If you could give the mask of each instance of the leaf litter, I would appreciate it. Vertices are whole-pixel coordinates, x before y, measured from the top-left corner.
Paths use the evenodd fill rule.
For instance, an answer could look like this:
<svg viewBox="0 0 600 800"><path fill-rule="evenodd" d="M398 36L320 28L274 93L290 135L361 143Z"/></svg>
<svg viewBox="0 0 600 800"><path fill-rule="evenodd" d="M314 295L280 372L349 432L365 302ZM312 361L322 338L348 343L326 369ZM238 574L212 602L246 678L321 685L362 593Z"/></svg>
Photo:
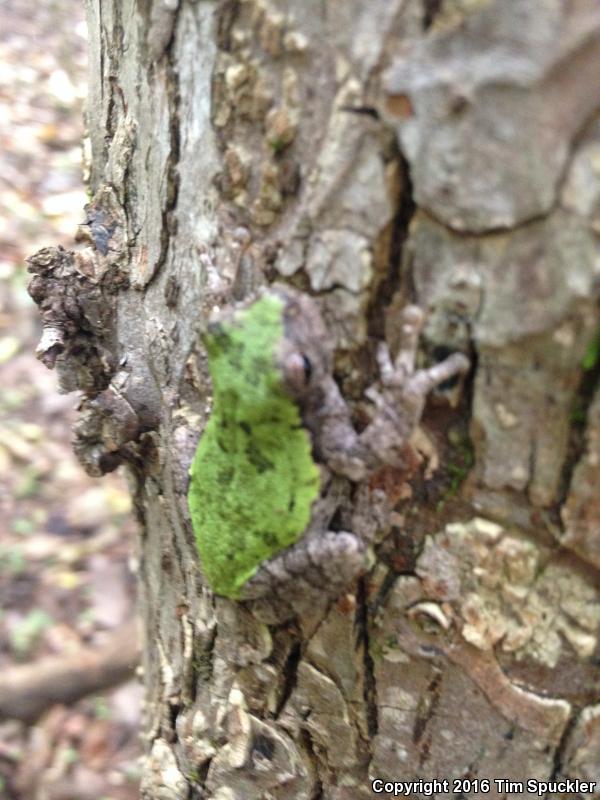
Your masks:
<svg viewBox="0 0 600 800"><path fill-rule="evenodd" d="M4 0L0 12L0 671L46 657L70 653L83 646L102 644L118 626L133 616L133 581L128 568L136 532L130 512L129 494L122 476L112 474L99 481L86 476L71 451L70 440L76 397L58 395L55 376L34 358L40 327L36 311L27 294L25 258L43 246L60 243L70 247L86 201L81 162L86 71L85 5L78 0ZM53 706L32 727L13 720L0 721L0 797L10 800L88 800L132 800L139 796L138 775L140 686L134 680L115 690L83 700L69 707Z"/></svg>

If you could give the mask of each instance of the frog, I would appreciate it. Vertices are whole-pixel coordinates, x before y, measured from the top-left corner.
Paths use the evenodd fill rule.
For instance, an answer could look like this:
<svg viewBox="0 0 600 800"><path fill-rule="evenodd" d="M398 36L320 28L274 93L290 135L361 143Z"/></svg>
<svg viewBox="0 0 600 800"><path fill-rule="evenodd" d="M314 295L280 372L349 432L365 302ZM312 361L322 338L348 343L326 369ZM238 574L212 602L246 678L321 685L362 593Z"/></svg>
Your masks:
<svg viewBox="0 0 600 800"><path fill-rule="evenodd" d="M260 290L255 296L213 316L202 334L212 386L212 410L197 447L190 469L188 504L203 573L213 593L239 601L255 601L268 596L288 605L292 596L302 596L306 605L323 597L334 598L366 569L367 554L377 528L385 527L389 509L381 492L372 493L368 481L383 467L402 467L409 439L419 424L428 393L435 387L469 370L469 358L458 352L427 368L416 369L416 355L425 313L416 305L407 305L401 313L402 343L394 359L384 340L375 348L380 381L365 392L372 405L371 419L359 430L354 426L351 406L344 398L334 376L334 345L316 300L307 293L280 283ZM331 523L338 511L355 491L362 492L361 511L349 520L348 530L333 530Z"/></svg>

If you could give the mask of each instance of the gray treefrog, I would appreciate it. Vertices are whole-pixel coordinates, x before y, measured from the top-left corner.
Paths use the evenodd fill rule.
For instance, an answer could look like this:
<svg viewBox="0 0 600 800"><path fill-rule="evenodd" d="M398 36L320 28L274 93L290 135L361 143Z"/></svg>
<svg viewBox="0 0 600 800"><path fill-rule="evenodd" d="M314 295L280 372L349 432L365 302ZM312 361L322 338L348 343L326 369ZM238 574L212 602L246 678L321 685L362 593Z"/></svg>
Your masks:
<svg viewBox="0 0 600 800"><path fill-rule="evenodd" d="M307 597L319 593L334 597L363 569L373 521L356 525L359 530L331 532L327 529L345 491L346 497L353 483L361 484L384 465L401 466L403 448L419 422L427 393L436 385L468 369L468 358L458 353L427 369L415 371L415 358L423 313L413 305L403 310L403 346L394 361L384 343L377 350L382 389L366 393L375 406L371 421L360 434L353 427L350 411L333 377L333 344L314 300L305 294L280 285L262 291L257 298L216 316L203 335L213 389L213 409L191 464L188 502L204 573L215 593L237 599L256 599L271 592L285 598L291 583Z"/></svg>

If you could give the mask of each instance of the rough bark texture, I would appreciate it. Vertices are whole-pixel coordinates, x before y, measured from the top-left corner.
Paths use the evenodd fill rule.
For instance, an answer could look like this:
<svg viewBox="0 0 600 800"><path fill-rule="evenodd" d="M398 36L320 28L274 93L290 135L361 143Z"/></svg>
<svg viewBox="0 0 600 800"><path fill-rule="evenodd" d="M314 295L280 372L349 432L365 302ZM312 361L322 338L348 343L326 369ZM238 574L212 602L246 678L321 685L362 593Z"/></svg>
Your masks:
<svg viewBox="0 0 600 800"><path fill-rule="evenodd" d="M386 780L503 778L518 781L567 777L600 781L600 590L600 398L597 388L600 269L600 8L595 0L321 0L290 4L282 0L88 0L91 52L89 120L92 200L84 230L90 246L80 254L47 250L33 260L34 295L43 308L46 331L39 353L60 369L64 388L84 390L76 447L90 472L101 473L123 461L129 465L142 531L139 547L140 608L145 636L144 679L147 689L144 797L161 799L372 798L371 777ZM397 528L379 547L374 568L324 615L269 628L241 604L213 597L203 585L185 504L186 474L194 445L209 411L209 388L197 326L213 306L247 296L258 284L281 278L316 295L337 347L337 376L345 396L358 402L372 374L372 342L385 337L395 347L400 307L413 300L429 311L422 351L431 360L461 349L474 359L470 396L432 401L423 423L430 464L381 477L381 484L398 503ZM488 797L529 796L492 783Z"/></svg>

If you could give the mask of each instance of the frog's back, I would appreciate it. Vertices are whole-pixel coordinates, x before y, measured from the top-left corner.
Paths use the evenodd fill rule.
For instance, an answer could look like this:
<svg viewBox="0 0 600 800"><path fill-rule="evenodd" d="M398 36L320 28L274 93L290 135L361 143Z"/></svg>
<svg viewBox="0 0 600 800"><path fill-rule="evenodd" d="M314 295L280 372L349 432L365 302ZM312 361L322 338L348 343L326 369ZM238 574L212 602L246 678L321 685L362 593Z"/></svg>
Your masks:
<svg viewBox="0 0 600 800"><path fill-rule="evenodd" d="M275 365L275 349L284 334L282 316L283 303L279 298L266 295L225 325L221 323L206 339L214 396L213 411L200 442L192 465L189 498L190 511L204 572L216 593L234 597L262 563L300 538L310 522L312 504L319 493L319 471L312 457L310 437L302 425L298 406L285 390Z"/></svg>

